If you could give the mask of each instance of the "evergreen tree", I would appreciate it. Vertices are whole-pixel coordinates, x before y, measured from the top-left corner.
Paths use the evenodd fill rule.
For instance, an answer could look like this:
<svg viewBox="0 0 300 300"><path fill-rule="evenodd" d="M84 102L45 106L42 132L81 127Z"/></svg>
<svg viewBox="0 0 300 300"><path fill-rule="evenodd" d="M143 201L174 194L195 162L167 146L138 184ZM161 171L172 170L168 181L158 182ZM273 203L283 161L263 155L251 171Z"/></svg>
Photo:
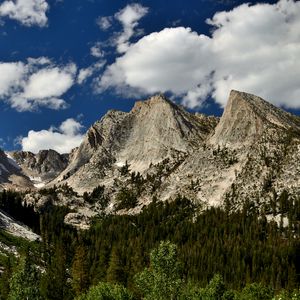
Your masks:
<svg viewBox="0 0 300 300"><path fill-rule="evenodd" d="M172 244L172 243L168 241L166 242L161 242L158 248L151 251L150 258L150 267L146 269L140 273L136 275L136 283L138 287L142 292L146 300L169 300L177 299L180 293L182 286L183 282L181 278L181 274L179 264L177 260L177 252L176 245Z"/></svg>
<svg viewBox="0 0 300 300"><path fill-rule="evenodd" d="M107 272L107 279L109 282L116 283L125 283L126 281L124 269L124 264L122 256L122 252L118 246L114 246L111 252L110 258L109 261L109 266Z"/></svg>
<svg viewBox="0 0 300 300"><path fill-rule="evenodd" d="M8 300L21 300L42 299L40 295L39 287L40 279L40 273L35 266L28 256L21 257L17 268L14 272L10 280L10 292L8 296Z"/></svg>
<svg viewBox="0 0 300 300"><path fill-rule="evenodd" d="M124 286L116 284L115 285L107 283L104 283L100 282L99 284L93 287L91 287L87 293L82 295L75 299L78 300L133 300L133 296L132 295Z"/></svg>
<svg viewBox="0 0 300 300"><path fill-rule="evenodd" d="M66 253L62 243L58 243L55 248L54 255L50 258L50 262L47 268L46 272L43 276L41 280L41 292L44 297L45 298L50 300L72 299L72 294L71 294L69 285L67 281L68 278L67 269Z"/></svg>
<svg viewBox="0 0 300 300"><path fill-rule="evenodd" d="M89 283L89 278L88 273L89 267L87 259L87 253L86 249L83 244L79 244L76 249L72 265L72 286L74 291L76 295L78 295L88 289Z"/></svg>

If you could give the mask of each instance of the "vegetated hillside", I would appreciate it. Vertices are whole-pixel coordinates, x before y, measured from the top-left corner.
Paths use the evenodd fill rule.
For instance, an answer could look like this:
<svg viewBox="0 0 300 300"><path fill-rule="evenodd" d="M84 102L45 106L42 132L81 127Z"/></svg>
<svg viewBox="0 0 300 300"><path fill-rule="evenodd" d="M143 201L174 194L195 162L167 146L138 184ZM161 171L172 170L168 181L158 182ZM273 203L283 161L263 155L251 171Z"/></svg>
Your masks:
<svg viewBox="0 0 300 300"><path fill-rule="evenodd" d="M6 299L7 295L15 294L17 288L40 295L44 299L72 299L77 295L81 295L93 285L103 282L109 282L106 292L110 293L111 284L117 283L127 287L137 300L153 291L144 289L138 284L137 277L149 264L149 252L159 246L160 241L170 241L177 246L177 254L172 258L180 263L179 273L178 290L175 298L168 297L163 299L188 299L185 293L194 291L194 299L220 299L218 298L201 298L201 287L205 287L216 274L220 274L224 281L219 282L224 287L223 291L232 289L239 299L270 299L284 288L289 292L299 287L300 259L299 255L300 239L300 199L278 209L285 212L290 225L284 228L283 223L270 222L250 203L246 203L241 211L231 212L218 208L209 208L198 215L200 208L187 199L178 197L174 202L155 202L146 207L137 215L102 215L95 218L90 230L78 231L64 223L69 208L49 205L44 211L35 214L35 230L40 232L42 240L39 244L39 251L28 249L20 258L19 267L10 267L8 260L2 262L4 270L0 280L1 298ZM162 273L159 284L163 284L165 277ZM255 298L259 289L263 298ZM18 195L10 194L11 200L15 200ZM242 298L242 293L248 293L248 298ZM15 281L16 275L23 280ZM258 285L248 285L256 281ZM127 298L114 298L107 299L129 299ZM29 273L24 275L24 269ZM56 197L53 189L52 196ZM15 205L20 208L16 200ZM29 224L30 220L23 220ZM164 252L166 257L168 252Z"/></svg>

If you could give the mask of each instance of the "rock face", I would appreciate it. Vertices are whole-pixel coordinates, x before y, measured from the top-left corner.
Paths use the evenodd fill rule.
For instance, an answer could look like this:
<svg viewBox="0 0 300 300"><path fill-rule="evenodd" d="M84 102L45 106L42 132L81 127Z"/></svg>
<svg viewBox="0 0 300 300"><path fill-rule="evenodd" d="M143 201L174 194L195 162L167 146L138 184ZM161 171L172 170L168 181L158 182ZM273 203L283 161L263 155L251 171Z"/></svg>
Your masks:
<svg viewBox="0 0 300 300"><path fill-rule="evenodd" d="M136 213L155 198L163 201L174 198L179 194L205 206L229 205L233 208L238 208L246 201L250 201L259 207L277 199L284 189L292 197L297 197L300 192L300 118L282 110L254 95L236 91L232 91L221 119L200 114L191 114L159 94L145 101L138 101L130 112L110 111L89 129L82 144L69 155L69 159L52 151L42 152L35 156L29 153L14 153L13 157L28 176L39 176L44 180L52 180L46 186L59 185L66 188L70 186L78 193L90 192L99 185L105 186L101 194L88 203L77 194L58 200L72 206L74 213L67 218L68 223L80 224L91 216L103 209L103 203L109 199L105 212L123 213L116 205L123 193L137 205L124 211L128 213ZM40 203L38 191L34 197L36 203ZM4 165L7 168L7 161Z"/></svg>
<svg viewBox="0 0 300 300"><path fill-rule="evenodd" d="M51 150L41 150L36 154L29 152L21 151L17 151L10 153L11 156L23 171L36 185L44 183L49 181L55 178L67 167L69 154L60 154L55 151L50 149Z"/></svg>
<svg viewBox="0 0 300 300"><path fill-rule="evenodd" d="M182 108L174 104L161 95L157 95L144 102L140 101L136 103L132 110L128 113L116 111L110 111L99 121L94 124L88 131L85 139L79 148L75 152L72 160L67 168L54 183L66 182L79 191L90 190L104 181L112 181L115 177L112 173L127 163L132 171L144 173L148 170L150 165L154 165L161 162L165 159L185 155L192 152L200 146L211 133L217 122L217 118L198 116L188 113Z"/></svg>
<svg viewBox="0 0 300 300"><path fill-rule="evenodd" d="M136 193L140 207L152 201L153 197L162 200L173 198L179 194L184 195L205 206L218 205L231 202L236 207L248 199L270 199L274 193L281 193L284 188L298 194L300 177L297 167L293 166L295 161L300 161L300 155L298 149L300 133L300 119L276 107L254 95L236 91L232 91L221 119L198 114L192 114L171 102L162 95L155 96L146 101L139 101L129 113L110 111L90 128L81 146L73 152L69 166L51 184L68 184L80 193L93 190L97 185L104 185L109 196L114 201L120 191L125 188L133 189ZM140 186L137 190L134 180L136 173L141 173Z"/></svg>
<svg viewBox="0 0 300 300"><path fill-rule="evenodd" d="M210 141L214 144L237 146L246 144L249 145L262 135L269 127L286 129L293 128L298 129L299 121L290 114L276 107L257 96L232 90L230 94L228 102L223 115L217 127L213 136Z"/></svg>
<svg viewBox="0 0 300 300"><path fill-rule="evenodd" d="M6 154L4 151L0 150L0 189L2 185L2 187L18 189L30 188L34 186L33 185L29 178L22 172L22 170L10 155Z"/></svg>
<svg viewBox="0 0 300 300"><path fill-rule="evenodd" d="M20 223L13 219L5 213L4 212L0 210L0 222L1 220L0 228L15 236L20 237L27 239L31 241L35 241L40 240L40 236L32 232L28 227L23 224ZM4 245L0 243L0 251L2 246Z"/></svg>

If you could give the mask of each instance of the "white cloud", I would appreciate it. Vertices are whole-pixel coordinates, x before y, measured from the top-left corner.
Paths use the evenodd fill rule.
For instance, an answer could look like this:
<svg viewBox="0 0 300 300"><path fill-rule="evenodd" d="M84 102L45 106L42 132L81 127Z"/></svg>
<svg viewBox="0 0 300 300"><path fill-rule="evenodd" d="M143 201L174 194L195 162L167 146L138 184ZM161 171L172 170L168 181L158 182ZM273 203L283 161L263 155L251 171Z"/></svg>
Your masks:
<svg viewBox="0 0 300 300"><path fill-rule="evenodd" d="M77 83L80 84L84 83L87 79L93 75L94 71L95 70L91 67L86 68L80 69L77 79Z"/></svg>
<svg viewBox="0 0 300 300"><path fill-rule="evenodd" d="M46 13L49 7L45 0L19 0L11 1L13 0L8 0L3 2L0 6L0 17L8 17L12 19L16 20L26 26L31 26L36 25L42 27L47 25L47 18Z"/></svg>
<svg viewBox="0 0 300 300"><path fill-rule="evenodd" d="M25 72L24 68L24 64L20 62L15 62L17 63L0 63L0 98L1 98L10 94L11 93L13 93L16 86L20 85Z"/></svg>
<svg viewBox="0 0 300 300"><path fill-rule="evenodd" d="M74 70L74 66L73 64L63 68L55 67L51 67L42 69L35 73L30 76L24 89L23 96L30 99L42 99L56 97L61 95L65 93L73 84L73 75L75 70L76 73L76 69Z"/></svg>
<svg viewBox="0 0 300 300"><path fill-rule="evenodd" d="M143 5L137 4L128 4L127 6L118 12L115 16L116 19L121 23L123 27L123 31L117 36L116 40L117 50L119 53L123 53L127 51L130 45L129 41L130 39L134 34L134 30L138 25L138 21L144 16L148 13L148 8L141 6Z"/></svg>
<svg viewBox="0 0 300 300"><path fill-rule="evenodd" d="M78 84L82 84L90 77L96 72L103 68L104 64L105 66L106 61L102 60L104 61L100 61L94 64L89 67L80 69L77 78L77 82Z"/></svg>
<svg viewBox="0 0 300 300"><path fill-rule="evenodd" d="M47 57L41 57L39 58L29 58L27 63L19 62L4 63L0 61L0 99L5 101L13 107L20 111L33 110L41 106L47 107L53 109L61 109L67 107L67 103L60 97L69 90L74 83L77 70L76 65L72 63L62 66L58 66L53 63Z"/></svg>
<svg viewBox="0 0 300 300"><path fill-rule="evenodd" d="M222 107L226 102L230 89L241 90L259 95L276 104L294 108L300 108L300 87L299 83L300 73L300 1L282 0L275 4L258 4L254 5L244 4L228 12L218 12L208 22L213 28L212 35L208 36L196 33L189 28L180 27L176 28L168 28L143 37L136 44L129 44L128 39L135 25L137 21L131 14L120 14L120 21L128 25L127 36L124 24L124 39L120 41L119 52L124 52L113 64L107 67L99 82L99 92L109 88L114 88L118 91L135 90L138 96L161 92L171 92L176 96L183 96L183 103L190 107L199 107L210 94Z"/></svg>
<svg viewBox="0 0 300 300"><path fill-rule="evenodd" d="M107 30L112 26L113 18L112 16L105 16L97 18L96 22L98 26L99 26L101 30L105 31Z"/></svg>
<svg viewBox="0 0 300 300"><path fill-rule="evenodd" d="M102 49L100 42L96 42L98 43L95 43L95 45L91 47L90 51L91 55L97 58L100 58L104 56L104 51Z"/></svg>
<svg viewBox="0 0 300 300"><path fill-rule="evenodd" d="M55 150L60 153L68 153L74 148L79 146L84 136L81 133L83 126L77 121L71 118L61 123L58 129L52 127L47 130L36 131L32 130L29 131L27 136L20 139L21 146L23 151L30 151L36 153L41 150L50 149Z"/></svg>

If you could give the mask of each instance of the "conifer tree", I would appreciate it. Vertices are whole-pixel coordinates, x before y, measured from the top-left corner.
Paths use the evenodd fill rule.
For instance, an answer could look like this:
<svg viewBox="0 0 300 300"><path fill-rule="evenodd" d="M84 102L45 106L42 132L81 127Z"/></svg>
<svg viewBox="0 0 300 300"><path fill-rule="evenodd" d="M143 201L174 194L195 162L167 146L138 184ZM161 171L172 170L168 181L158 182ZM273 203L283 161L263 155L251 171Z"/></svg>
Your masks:
<svg viewBox="0 0 300 300"><path fill-rule="evenodd" d="M89 268L87 258L87 252L85 247L81 244L79 244L75 251L75 253L72 266L72 286L74 291L76 295L78 295L87 289L89 285L89 279L88 272Z"/></svg>
<svg viewBox="0 0 300 300"><path fill-rule="evenodd" d="M176 245L168 241L166 242L161 242L158 248L151 251L150 258L150 266L136 276L136 282L138 287L143 294L145 300L173 300L178 298L183 282L181 278L180 266L177 260L177 250Z"/></svg>
<svg viewBox="0 0 300 300"><path fill-rule="evenodd" d="M21 257L17 268L14 272L10 280L10 292L8 296L8 300L21 300L42 299L40 295L39 287L40 279L40 273L36 267L30 259L28 255Z"/></svg>

